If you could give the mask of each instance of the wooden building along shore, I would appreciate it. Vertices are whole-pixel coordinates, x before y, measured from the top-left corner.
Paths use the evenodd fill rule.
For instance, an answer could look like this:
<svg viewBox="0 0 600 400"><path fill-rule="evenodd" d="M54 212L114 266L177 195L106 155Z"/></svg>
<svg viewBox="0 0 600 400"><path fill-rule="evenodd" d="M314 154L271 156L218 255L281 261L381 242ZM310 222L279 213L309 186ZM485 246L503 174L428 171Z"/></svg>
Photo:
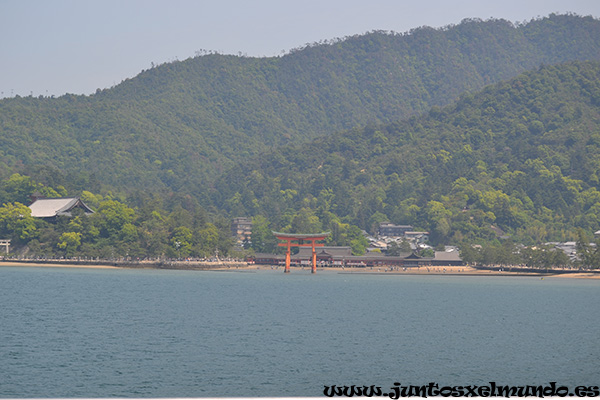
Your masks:
<svg viewBox="0 0 600 400"><path fill-rule="evenodd" d="M361 256L353 256L350 247L329 247L325 246L318 249L316 256L318 266L343 267L410 267L433 266L460 266L464 264L457 251L452 251L448 252L444 251L435 252L435 257L420 257L413 253L405 253L398 256L387 256L383 254L371 252ZM258 253L247 260L256 264L267 265L285 265L285 255L262 253ZM291 255L291 264L295 266L311 266L312 249L308 248L300 248L298 253Z"/></svg>

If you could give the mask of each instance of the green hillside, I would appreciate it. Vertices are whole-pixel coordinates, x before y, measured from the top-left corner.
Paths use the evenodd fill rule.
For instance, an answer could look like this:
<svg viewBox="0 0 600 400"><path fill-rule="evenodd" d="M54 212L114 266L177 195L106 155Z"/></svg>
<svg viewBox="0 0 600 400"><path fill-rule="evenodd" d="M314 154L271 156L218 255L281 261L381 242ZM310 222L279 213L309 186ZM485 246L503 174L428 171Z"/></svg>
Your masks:
<svg viewBox="0 0 600 400"><path fill-rule="evenodd" d="M225 205L232 215L262 215L276 227L287 226L301 209L322 229L336 218L372 232L379 222L389 221L431 231L433 243L460 243L464 241L487 241L509 236L521 243L536 243L552 240L575 240L578 228L591 233L600 227L600 62L577 62L553 66L545 66L507 81L489 86L476 94L463 94L456 103L443 108L435 107L425 115L390 124L372 125L318 139L308 144L284 147L238 166L220 179L213 194L214 205Z"/></svg>
<svg viewBox="0 0 600 400"><path fill-rule="evenodd" d="M552 15L517 26L502 20L470 20L442 29L420 28L404 34L377 32L306 46L281 57L256 58L209 54L154 67L110 89L102 90L91 96L66 95L59 98L20 97L0 100L0 179L6 179L15 172L29 175L49 186L64 185L70 192L86 190L102 193L113 191L127 194L136 191L191 193L205 203L214 178L239 162L283 145L298 143L367 124L391 123L452 102L462 93L476 91L488 84L504 80L539 65L600 58L600 20L570 15ZM242 162L238 175L245 176L247 171Z"/></svg>

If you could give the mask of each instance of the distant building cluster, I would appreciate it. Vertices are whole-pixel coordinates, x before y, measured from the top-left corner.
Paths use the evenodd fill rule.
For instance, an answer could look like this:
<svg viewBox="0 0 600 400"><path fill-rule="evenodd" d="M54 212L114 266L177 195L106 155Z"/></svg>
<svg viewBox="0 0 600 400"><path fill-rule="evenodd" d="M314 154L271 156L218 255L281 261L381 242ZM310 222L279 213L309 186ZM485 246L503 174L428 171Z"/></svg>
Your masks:
<svg viewBox="0 0 600 400"><path fill-rule="evenodd" d="M357 267L393 266L398 267L415 267L437 265L463 265L458 249L454 247L448 247L443 251L433 251L434 257L421 257L415 254L415 251L431 247L426 244L429 239L429 232L414 231L414 227L410 225L395 225L387 222L380 224L378 237L371 237L364 232L370 244L367 254L359 256L352 255L351 247L339 246L329 246L319 247L316 255L318 264L322 266ZM247 243L251 243L252 231L252 219L248 217L237 217L232 220L231 233L240 247ZM285 261L285 255L257 253L249 260L258 264L275 265L283 265ZM313 251L309 248L301 247L298 252L291 257L292 265L301 266L310 266ZM400 243L404 241L409 244L411 248L405 248L398 254L391 256L386 254L389 245L393 242Z"/></svg>
<svg viewBox="0 0 600 400"><path fill-rule="evenodd" d="M421 231L415 231L413 225L396 225L389 222L384 222L379 224L378 235L375 237L367 235L366 236L370 244L370 250L377 249L383 252L387 251L390 245L394 243L399 245L403 242L407 242L413 252L422 249L432 247L426 244L429 240L429 232Z"/></svg>
<svg viewBox="0 0 600 400"><path fill-rule="evenodd" d="M384 222L379 225L377 237L371 236L364 232L363 233L370 243L369 251L377 250L386 253L390 244L395 243L399 245L404 241L409 244L411 251L416 251L432 247L427 244L429 240L429 232L421 231L415 231L413 225L398 225L388 222ZM237 217L232 220L231 227L231 234L236 240L237 245L241 247L248 243L251 243L252 233L252 218L248 217Z"/></svg>
<svg viewBox="0 0 600 400"><path fill-rule="evenodd" d="M568 257L571 262L574 262L578 260L577 253L577 246L576 242L572 241L568 242L550 242L545 244L550 245L551 245L555 247L555 248L563 251Z"/></svg>
<svg viewBox="0 0 600 400"><path fill-rule="evenodd" d="M237 245L241 247L247 243L251 243L252 231L252 218L248 217L238 217L233 219L231 226L231 234L236 240Z"/></svg>
<svg viewBox="0 0 600 400"><path fill-rule="evenodd" d="M414 227L411 225L397 225L387 222L383 222L385 223L380 223L378 231L379 236L399 237L403 236L408 232L414 231Z"/></svg>

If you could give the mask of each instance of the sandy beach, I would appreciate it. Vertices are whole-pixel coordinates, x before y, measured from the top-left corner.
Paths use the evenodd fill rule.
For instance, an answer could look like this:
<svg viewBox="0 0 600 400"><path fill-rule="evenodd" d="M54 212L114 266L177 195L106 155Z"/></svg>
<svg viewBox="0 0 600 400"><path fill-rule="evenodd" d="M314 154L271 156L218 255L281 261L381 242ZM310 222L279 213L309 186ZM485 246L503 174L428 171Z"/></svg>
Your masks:
<svg viewBox="0 0 600 400"><path fill-rule="evenodd" d="M0 261L0 267L41 267L58 268L77 268L100 269L115 269L122 268L117 266L103 265L82 265L63 263L34 263L24 262L4 261Z"/></svg>
<svg viewBox="0 0 600 400"><path fill-rule="evenodd" d="M431 266L429 267L409 268L361 267L319 267L316 273L356 274L401 275L437 275L460 276L523 276L547 278L572 279L600 279L600 273L575 271L566 273L544 273L536 271L528 272L521 272L509 271L508 267L501 271L475 268L470 266ZM77 264L65 262L45 263L10 261L0 261L0 267L33 267L66 268L109 269L139 268L156 269L172 269L210 271L279 271L283 272L284 266L258 265L249 265L245 263L237 263L228 265L216 262L204 263L200 266L196 266L192 263L181 262L172 264L167 268L154 266L150 264L140 266L91 264ZM311 270L310 266L300 267L294 266L290 268L290 273L307 273Z"/></svg>
<svg viewBox="0 0 600 400"><path fill-rule="evenodd" d="M112 261L70 260L0 260L0 266L18 266L43 267L91 268L108 269L120 268L121 269L166 269L189 270L204 270L219 269L244 268L248 266L247 262L225 261L159 261L139 260L126 261L122 260Z"/></svg>

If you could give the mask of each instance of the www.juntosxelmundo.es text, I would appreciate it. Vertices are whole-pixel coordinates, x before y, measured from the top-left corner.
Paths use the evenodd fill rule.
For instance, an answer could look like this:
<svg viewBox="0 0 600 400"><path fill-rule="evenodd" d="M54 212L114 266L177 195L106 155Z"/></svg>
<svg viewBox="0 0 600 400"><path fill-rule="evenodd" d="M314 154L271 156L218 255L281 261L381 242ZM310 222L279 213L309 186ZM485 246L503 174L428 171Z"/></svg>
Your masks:
<svg viewBox="0 0 600 400"><path fill-rule="evenodd" d="M403 385L399 382L394 382L394 386L387 391L376 385L364 386L359 385L343 386L324 386L323 394L328 397L340 396L349 397L387 397L394 400L404 397L517 397L600 397L600 386L577 386L572 389L566 386L560 386L555 382L550 382L546 385L532 386L534 385L520 386L499 385L490 381L488 385L442 386L432 381L426 385Z"/></svg>

